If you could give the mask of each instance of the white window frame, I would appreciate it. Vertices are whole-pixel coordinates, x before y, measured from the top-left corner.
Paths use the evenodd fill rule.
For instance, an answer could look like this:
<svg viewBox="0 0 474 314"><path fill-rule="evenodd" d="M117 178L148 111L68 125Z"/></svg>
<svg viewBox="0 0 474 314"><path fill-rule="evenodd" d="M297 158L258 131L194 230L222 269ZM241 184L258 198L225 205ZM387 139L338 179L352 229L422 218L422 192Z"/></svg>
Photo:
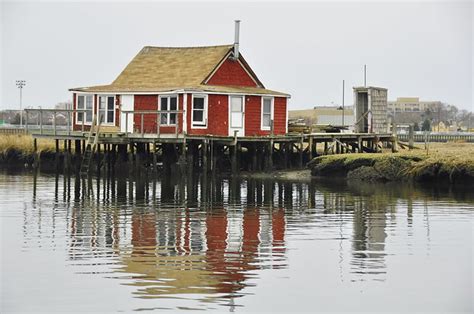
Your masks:
<svg viewBox="0 0 474 314"><path fill-rule="evenodd" d="M82 117L83 121L78 119L79 115L79 112L76 112L76 124L78 124L91 125L94 118L95 113L94 110L94 94L77 94L76 97L76 109L86 110L87 106L87 100L86 102L87 97L92 97L92 107L91 109L92 113L91 117L91 121L87 121L86 116L87 116L87 112L86 111L82 111ZM84 108L80 108L78 107L79 103L79 97L84 97Z"/></svg>
<svg viewBox="0 0 474 314"><path fill-rule="evenodd" d="M266 97L261 97L261 119L261 130L270 131L271 129L271 124L273 120L274 122L274 97L270 97L264 96ZM263 123L263 119L264 111L263 113L264 105L264 101L265 99L269 99L271 101L270 119L270 126L264 126Z"/></svg>
<svg viewBox="0 0 474 314"><path fill-rule="evenodd" d="M166 113L162 113L161 105L162 101L160 101L164 98L168 98L168 111L171 110L170 107L171 102L170 99L172 98L176 98L176 111L179 110L179 98L177 94L170 94L168 95L159 95L158 102L158 110L160 114L159 117L159 125L162 126L176 126L178 123L178 113ZM164 114L168 115L167 116L167 122L168 123L164 124L161 122L161 115L163 115ZM175 114L176 116L176 120L175 118L176 123L171 124L170 121L170 116L171 114Z"/></svg>
<svg viewBox="0 0 474 314"><path fill-rule="evenodd" d="M192 94L191 115L191 127L195 129L205 129L207 128L208 120L208 95L204 94ZM194 121L194 99L197 98L204 99L203 117L203 121L199 122Z"/></svg>
<svg viewBox="0 0 474 314"><path fill-rule="evenodd" d="M102 123L104 125L111 125L115 126L116 120L116 95L106 94L99 94L101 95L97 95L98 99L97 110L97 115L99 119L100 117L100 102L102 97L106 97L105 107L104 111L105 111L104 119ZM107 122L108 114L108 99L109 97L113 97L113 122Z"/></svg>

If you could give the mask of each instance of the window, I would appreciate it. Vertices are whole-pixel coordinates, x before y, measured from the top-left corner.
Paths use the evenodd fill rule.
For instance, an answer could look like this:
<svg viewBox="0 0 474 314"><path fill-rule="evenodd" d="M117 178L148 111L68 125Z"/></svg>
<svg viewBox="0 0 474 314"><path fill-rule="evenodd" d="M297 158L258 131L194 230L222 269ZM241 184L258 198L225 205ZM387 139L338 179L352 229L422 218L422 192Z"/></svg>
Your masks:
<svg viewBox="0 0 474 314"><path fill-rule="evenodd" d="M192 126L198 126L205 127L207 124L207 97L204 95L193 95L192 104Z"/></svg>
<svg viewBox="0 0 474 314"><path fill-rule="evenodd" d="M99 116L102 122L102 123L113 124L115 123L115 121L114 96L100 96L99 99Z"/></svg>
<svg viewBox="0 0 474 314"><path fill-rule="evenodd" d="M177 109L177 97L175 96L160 96L160 110L162 111L161 115L160 124L163 125L175 125L176 123L177 112L168 112L171 111L176 111Z"/></svg>
<svg viewBox="0 0 474 314"><path fill-rule="evenodd" d="M272 125L273 115L273 98L264 98L262 99L261 128L263 130L270 130Z"/></svg>
<svg viewBox="0 0 474 314"><path fill-rule="evenodd" d="M90 123L92 122L93 110L93 96L91 95L78 95L77 100L77 109L80 110L88 110L85 112L77 112L77 117L76 119L78 123L82 123L83 121L84 115L85 113L85 118L84 123Z"/></svg>
<svg viewBox="0 0 474 314"><path fill-rule="evenodd" d="M244 98L240 96L233 96L231 97L230 120L230 127L233 128L242 128L243 126L243 102Z"/></svg>

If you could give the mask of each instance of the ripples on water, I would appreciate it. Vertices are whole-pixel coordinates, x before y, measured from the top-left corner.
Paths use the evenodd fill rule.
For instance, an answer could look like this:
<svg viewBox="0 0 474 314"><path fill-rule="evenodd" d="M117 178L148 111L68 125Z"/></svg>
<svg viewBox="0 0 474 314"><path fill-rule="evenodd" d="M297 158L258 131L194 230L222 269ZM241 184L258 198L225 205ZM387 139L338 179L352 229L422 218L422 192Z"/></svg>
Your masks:
<svg viewBox="0 0 474 314"><path fill-rule="evenodd" d="M147 178L95 178L89 182L62 175L7 174L0 174L0 200L2 224L2 310L43 311L90 311L180 309L216 309L221 311L260 310L304 311L333 310L346 311L375 310L384 311L449 310L472 311L472 232L473 194L471 190L418 189L411 186L393 185L348 185L343 182L325 182L299 183L264 180L220 179L202 177L154 181Z"/></svg>

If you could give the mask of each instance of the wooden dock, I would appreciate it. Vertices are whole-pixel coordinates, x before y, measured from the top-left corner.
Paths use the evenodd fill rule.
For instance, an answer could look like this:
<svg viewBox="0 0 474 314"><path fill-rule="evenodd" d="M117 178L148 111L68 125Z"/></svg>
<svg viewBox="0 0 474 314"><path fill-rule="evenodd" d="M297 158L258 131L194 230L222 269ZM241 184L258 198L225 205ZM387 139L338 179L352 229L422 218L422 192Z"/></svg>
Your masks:
<svg viewBox="0 0 474 314"><path fill-rule="evenodd" d="M130 168L148 168L156 172L159 165L166 173L175 165L189 170L198 169L202 171L229 171L236 173L242 170L249 171L270 171L276 169L282 169L303 168L309 160L319 155L364 152L379 152L384 147L391 147L396 150L396 137L391 134L343 133L327 133L295 134L260 136L232 136L188 135L184 132L171 134L145 133L142 129L137 132L112 132L102 131L97 135L96 162L96 169L115 167L116 164L126 165ZM75 155L75 159L68 156L65 160L82 160L82 155L86 150L87 139L91 136L90 131L73 131L68 119L67 128L60 130L53 122L53 128L46 129L41 124L38 128L32 130L26 118L26 127L34 138L35 148L37 138L56 140L56 153L59 154L60 142L64 143L63 152L67 155ZM73 110L53 110L59 112L73 113ZM40 111L40 109L28 109L27 118L32 111ZM75 169L80 169L80 165L76 165ZM144 114L131 112L129 114ZM66 167L72 168L71 164Z"/></svg>

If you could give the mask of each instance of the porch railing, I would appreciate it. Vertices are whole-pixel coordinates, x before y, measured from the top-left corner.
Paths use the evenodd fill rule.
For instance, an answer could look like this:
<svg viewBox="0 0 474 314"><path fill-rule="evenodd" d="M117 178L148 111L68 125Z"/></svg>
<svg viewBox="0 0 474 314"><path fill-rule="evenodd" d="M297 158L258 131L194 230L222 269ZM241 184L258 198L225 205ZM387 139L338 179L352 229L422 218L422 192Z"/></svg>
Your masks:
<svg viewBox="0 0 474 314"><path fill-rule="evenodd" d="M26 115L25 124L25 131L27 132L31 129L39 129L39 134L43 135L46 130L52 130L53 134L57 135L60 130L64 130L64 128L58 128L57 121L57 117L58 113L62 113L66 120L65 130L69 136L73 130L74 121L73 117L78 113L83 113L82 119L78 124L76 121L75 125L81 125L80 132L86 132L85 127L88 126L85 120L86 113L91 111L84 109L45 109L41 108L35 109L29 108L24 110ZM125 127L121 129L121 133L125 133L127 137L131 133L136 133L133 128L129 133L129 115L132 115L132 126L134 123L137 114L140 118L140 129L138 133L143 138L146 132L144 126L145 116L156 116L156 135L160 137L160 127L167 127L174 128L174 133L177 138L180 126L184 126L184 110L122 110L117 118L122 123L121 117L125 114ZM175 123L173 124L161 124L161 114L167 114L168 119L171 114L176 114ZM44 125L43 119L45 113L52 113L52 126L48 125ZM34 126L30 123L33 116L37 122ZM97 114L94 112L93 116Z"/></svg>
<svg viewBox="0 0 474 314"><path fill-rule="evenodd" d="M57 135L58 130L57 121L57 113L64 113L66 120L66 130L68 135L70 135L72 130L72 115L79 112L86 112L89 110L77 109L42 109L44 108L34 109L29 108L24 110L26 115L25 120L25 129L27 133L31 127L32 128L34 127L29 123L30 121L31 115L36 114L37 127L39 123L39 128L40 134L43 134L45 129L50 129L49 127L45 128L43 120L44 113L52 113L52 130L54 135ZM82 120L82 129L84 132L84 117Z"/></svg>
<svg viewBox="0 0 474 314"><path fill-rule="evenodd" d="M134 121L135 115L140 115L140 131L139 133L143 138L145 133L144 125L145 119L144 119L146 115L150 116L156 116L156 133L157 137L160 137L160 130L161 126L174 128L174 133L177 137L179 133L179 127L180 127L179 123L178 114L181 114L183 121L181 125L184 125L184 110L124 110L120 113L125 115L125 131L128 136L128 115L131 114L132 116L132 121ZM167 114L169 119L169 114L176 114L175 123L171 124L161 125L161 114Z"/></svg>

